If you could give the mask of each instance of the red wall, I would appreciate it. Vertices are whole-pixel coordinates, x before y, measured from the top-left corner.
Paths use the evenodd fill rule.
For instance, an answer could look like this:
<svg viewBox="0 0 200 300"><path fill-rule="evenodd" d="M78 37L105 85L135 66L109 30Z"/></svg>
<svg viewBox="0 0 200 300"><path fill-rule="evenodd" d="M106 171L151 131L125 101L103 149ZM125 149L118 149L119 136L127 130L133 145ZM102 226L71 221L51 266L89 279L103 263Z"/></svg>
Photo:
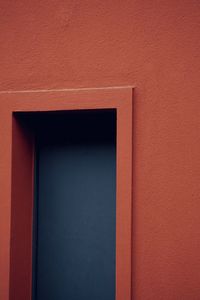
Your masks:
<svg viewBox="0 0 200 300"><path fill-rule="evenodd" d="M97 87L131 85L135 86L134 139L134 209L133 256L134 262L133 279L134 299L141 300L165 299L170 300L200 300L200 101L199 97L200 89L199 79L200 75L200 0L139 1L93 0L53 0L33 1L17 0L13 1L1 0L0 5L0 88L1 92L19 90Z"/></svg>

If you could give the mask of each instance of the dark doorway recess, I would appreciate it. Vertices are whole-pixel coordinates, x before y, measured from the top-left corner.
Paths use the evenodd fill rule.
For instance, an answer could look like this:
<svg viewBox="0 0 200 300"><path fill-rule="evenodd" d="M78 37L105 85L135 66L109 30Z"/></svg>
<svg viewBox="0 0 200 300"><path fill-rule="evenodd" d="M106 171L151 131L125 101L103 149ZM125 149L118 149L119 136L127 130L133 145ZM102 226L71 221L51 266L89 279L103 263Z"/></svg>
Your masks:
<svg viewBox="0 0 200 300"><path fill-rule="evenodd" d="M33 261L33 300L115 300L116 219L116 111L112 109L101 110L83 110L59 112L33 113L24 115L25 122L34 129L36 154L35 163L35 183Z"/></svg>

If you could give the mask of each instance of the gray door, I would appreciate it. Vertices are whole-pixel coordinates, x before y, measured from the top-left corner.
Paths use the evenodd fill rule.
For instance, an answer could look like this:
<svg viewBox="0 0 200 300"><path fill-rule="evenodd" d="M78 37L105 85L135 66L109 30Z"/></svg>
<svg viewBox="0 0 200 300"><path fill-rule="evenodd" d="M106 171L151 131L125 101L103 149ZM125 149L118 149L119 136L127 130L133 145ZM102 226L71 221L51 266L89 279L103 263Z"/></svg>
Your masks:
<svg viewBox="0 0 200 300"><path fill-rule="evenodd" d="M36 170L35 215L34 219L35 227L34 250L33 299L38 300L115 300L115 260L116 206L116 116L114 110L92 110L90 111L77 111L62 113L40 114L36 121L37 150L36 161Z"/></svg>

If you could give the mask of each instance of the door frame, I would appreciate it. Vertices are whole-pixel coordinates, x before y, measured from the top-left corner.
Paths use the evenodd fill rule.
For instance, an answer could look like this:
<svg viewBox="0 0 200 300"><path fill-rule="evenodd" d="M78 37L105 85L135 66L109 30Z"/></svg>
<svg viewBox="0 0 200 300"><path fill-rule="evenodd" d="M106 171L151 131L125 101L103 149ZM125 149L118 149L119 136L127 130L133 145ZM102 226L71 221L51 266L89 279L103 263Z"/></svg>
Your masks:
<svg viewBox="0 0 200 300"><path fill-rule="evenodd" d="M30 130L22 127L15 117L15 112L42 112L72 110L105 109L116 109L117 115L117 138L116 149L117 155L116 159L117 165L116 196L116 300L131 300L132 288L132 197L133 177L132 173L133 165L133 88L129 87L121 87L117 88L77 89L43 91L6 92L0 94L0 200L0 298L4 300L31 300L32 296L32 247L33 225L34 179L34 138Z"/></svg>

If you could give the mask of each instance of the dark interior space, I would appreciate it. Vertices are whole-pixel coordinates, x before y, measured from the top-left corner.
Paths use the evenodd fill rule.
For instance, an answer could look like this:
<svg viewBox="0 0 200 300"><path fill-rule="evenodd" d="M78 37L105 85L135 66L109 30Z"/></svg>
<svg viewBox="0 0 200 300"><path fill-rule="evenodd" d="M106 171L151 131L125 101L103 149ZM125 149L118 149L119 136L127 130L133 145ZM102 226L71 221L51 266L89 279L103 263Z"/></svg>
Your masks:
<svg viewBox="0 0 200 300"><path fill-rule="evenodd" d="M80 111L24 113L17 114L20 120L21 124L31 129L35 136L35 188L33 250L33 300L94 300L115 300L115 259L116 213L116 110L80 110Z"/></svg>

